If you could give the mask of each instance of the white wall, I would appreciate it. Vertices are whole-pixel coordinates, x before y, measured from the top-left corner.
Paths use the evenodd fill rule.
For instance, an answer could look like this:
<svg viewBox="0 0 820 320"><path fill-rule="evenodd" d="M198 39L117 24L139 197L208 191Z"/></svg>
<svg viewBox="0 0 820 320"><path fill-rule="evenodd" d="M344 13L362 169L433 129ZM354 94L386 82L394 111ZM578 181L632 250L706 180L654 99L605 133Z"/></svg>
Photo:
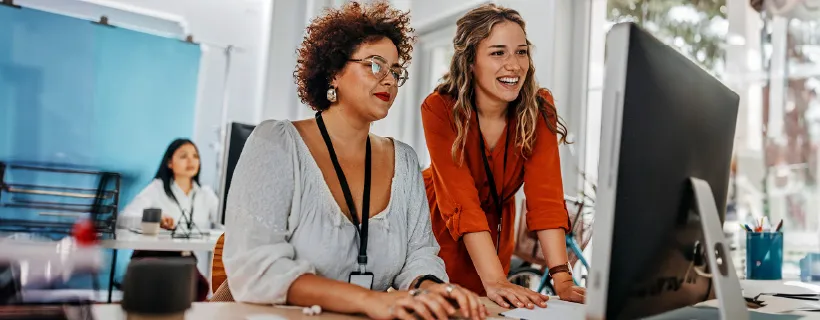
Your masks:
<svg viewBox="0 0 820 320"><path fill-rule="evenodd" d="M321 9L324 1L275 1L272 10L272 22L270 26L267 70L265 70L266 84L264 91L265 97L261 119L289 119L293 120L303 118L308 114L309 109L298 101L293 74L296 64L296 51L302 40L305 28L309 20L313 16L312 11Z"/></svg>
<svg viewBox="0 0 820 320"><path fill-rule="evenodd" d="M454 16L458 17L470 9L489 1L483 0L451 0L447 1L435 0L409 0L412 18L414 27L419 28L423 33L426 27L432 24L437 24L444 19ZM456 23L453 19L452 24Z"/></svg>

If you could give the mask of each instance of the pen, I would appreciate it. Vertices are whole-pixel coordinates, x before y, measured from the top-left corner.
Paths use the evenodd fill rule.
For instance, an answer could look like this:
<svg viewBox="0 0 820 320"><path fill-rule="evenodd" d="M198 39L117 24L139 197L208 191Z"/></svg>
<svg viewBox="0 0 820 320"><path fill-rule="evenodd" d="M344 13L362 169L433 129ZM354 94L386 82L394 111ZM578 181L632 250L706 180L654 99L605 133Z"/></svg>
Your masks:
<svg viewBox="0 0 820 320"><path fill-rule="evenodd" d="M778 297L792 299L800 300L813 301L820 301L820 299L816 298L806 297L803 296L787 295L786 295L777 294L772 296Z"/></svg>
<svg viewBox="0 0 820 320"><path fill-rule="evenodd" d="M748 224L743 224L740 226L744 228L743 229L749 232L752 232L752 230L749 226Z"/></svg>
<svg viewBox="0 0 820 320"><path fill-rule="evenodd" d="M775 230L775 232L779 232L782 227L783 221L782 219L781 219L777 226Z"/></svg>
<svg viewBox="0 0 820 320"><path fill-rule="evenodd" d="M815 293L811 294L792 294L780 293L776 293L772 295L774 296L783 297L803 297L816 298L820 298L820 294Z"/></svg>

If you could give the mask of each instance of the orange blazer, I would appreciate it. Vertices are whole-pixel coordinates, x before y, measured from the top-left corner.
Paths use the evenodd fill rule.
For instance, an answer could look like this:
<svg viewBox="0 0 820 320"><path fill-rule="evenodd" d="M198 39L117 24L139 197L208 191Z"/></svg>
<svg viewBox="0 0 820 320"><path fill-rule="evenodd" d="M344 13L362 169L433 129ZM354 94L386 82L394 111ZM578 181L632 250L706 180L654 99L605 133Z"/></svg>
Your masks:
<svg viewBox="0 0 820 320"><path fill-rule="evenodd" d="M451 281L482 295L486 293L461 237L466 233L488 231L496 242L498 218L480 152L487 152L488 161L495 178L496 188L503 199L502 224L499 248L499 258L506 274L509 270L514 244L515 194L523 184L527 202L527 226L530 231L561 228L569 230L569 220L564 201L557 136L548 129L543 117L539 115L536 131L536 140L530 156L525 159L515 145L514 130L510 130L510 137L504 132L491 152L479 145L479 131L474 117L468 130L463 164L459 165L452 160L451 149L456 137L456 132L452 112L455 102L454 98L434 92L427 97L421 107L423 126L427 145L431 159L431 166L423 172L427 195L430 207L433 232L441 247L440 256L445 262L446 269ZM552 103L553 98L546 89L538 93ZM504 155L505 139L510 139L508 153ZM511 118L507 125L515 126L517 121ZM556 121L554 115L550 115L549 120ZM507 156L506 169L503 159Z"/></svg>

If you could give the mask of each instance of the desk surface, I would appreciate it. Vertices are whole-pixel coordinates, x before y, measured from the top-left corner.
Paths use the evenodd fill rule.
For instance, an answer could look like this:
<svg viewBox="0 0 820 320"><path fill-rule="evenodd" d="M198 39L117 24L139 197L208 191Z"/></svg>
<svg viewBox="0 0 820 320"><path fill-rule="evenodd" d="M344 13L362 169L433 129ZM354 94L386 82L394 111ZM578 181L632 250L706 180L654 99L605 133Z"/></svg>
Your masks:
<svg viewBox="0 0 820 320"><path fill-rule="evenodd" d="M228 303L204 303L194 303L192 307L186 314L186 319L206 320L211 319L222 319L257 320L254 315L274 315L293 320L331 320L362 319L359 317L327 313L317 316L304 316L299 307L279 306L268 306L237 303L232 302ZM800 282L778 281L755 281L743 280L742 284L745 296L753 295L762 292L801 293L809 293L820 292L820 286ZM781 298L769 296L761 296L760 299L766 302L768 306L754 311L766 314L786 314L809 320L820 320L820 313L804 311L791 311L814 303L809 301ZM120 305L112 304L106 305L95 305L93 311L96 319L126 319ZM497 315L507 310L500 307L486 298L482 298L482 302L487 306L492 317L487 319L510 319ZM699 304L699 306L717 306L716 299ZM269 320L280 320L271 317ZM258 318L258 320L268 320L264 318ZM783 317L773 317L778 320ZM758 316L756 318L767 318Z"/></svg>
<svg viewBox="0 0 820 320"><path fill-rule="evenodd" d="M118 229L116 232L116 239L107 239L99 241L102 248L117 249L151 250L156 251L212 251L222 231L211 230L207 231L209 235L196 238L185 239L171 238L169 234L162 234L151 236L139 234L125 229Z"/></svg>
<svg viewBox="0 0 820 320"><path fill-rule="evenodd" d="M820 294L820 283L813 282L801 282L797 280L792 281L786 280L741 280L744 296L751 297L761 293L814 294ZM766 295L761 295L759 299L767 303L766 307L758 309L755 311L766 313L775 313L779 314L784 313L805 316L801 319L820 319L820 312L798 311L794 311L802 308L813 307L820 310L820 301L811 301L783 298Z"/></svg>
<svg viewBox="0 0 820 320"><path fill-rule="evenodd" d="M334 320L363 319L360 317L328 313L324 313L317 316L307 316L302 313L302 307L276 306L266 306L229 302L225 303L209 302L194 303L191 309L186 313L185 319L208 320L206 319L245 320L257 320L250 316L260 315L274 315L290 320ZM109 319L114 320L121 319L125 319L125 315L120 306L111 304L107 305L95 305L93 308L95 319ZM487 319L511 319L506 317L497 316L499 312L507 311L486 298L482 298L482 302L486 305L491 315L497 315ZM270 320L281 320L272 317Z"/></svg>

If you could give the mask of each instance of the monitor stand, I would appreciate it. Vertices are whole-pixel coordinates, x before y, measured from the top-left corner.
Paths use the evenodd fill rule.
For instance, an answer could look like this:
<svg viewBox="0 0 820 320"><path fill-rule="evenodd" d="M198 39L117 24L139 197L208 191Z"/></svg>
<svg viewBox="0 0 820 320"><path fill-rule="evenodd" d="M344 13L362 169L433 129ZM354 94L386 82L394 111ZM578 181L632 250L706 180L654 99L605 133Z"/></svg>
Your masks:
<svg viewBox="0 0 820 320"><path fill-rule="evenodd" d="M741 289L739 280L731 258L730 253L722 227L712 191L710 185L704 180L692 177L690 179L697 211L702 225L705 242L705 249L707 261L711 272L711 279L718 298L720 319L725 320L749 320L749 313Z"/></svg>

